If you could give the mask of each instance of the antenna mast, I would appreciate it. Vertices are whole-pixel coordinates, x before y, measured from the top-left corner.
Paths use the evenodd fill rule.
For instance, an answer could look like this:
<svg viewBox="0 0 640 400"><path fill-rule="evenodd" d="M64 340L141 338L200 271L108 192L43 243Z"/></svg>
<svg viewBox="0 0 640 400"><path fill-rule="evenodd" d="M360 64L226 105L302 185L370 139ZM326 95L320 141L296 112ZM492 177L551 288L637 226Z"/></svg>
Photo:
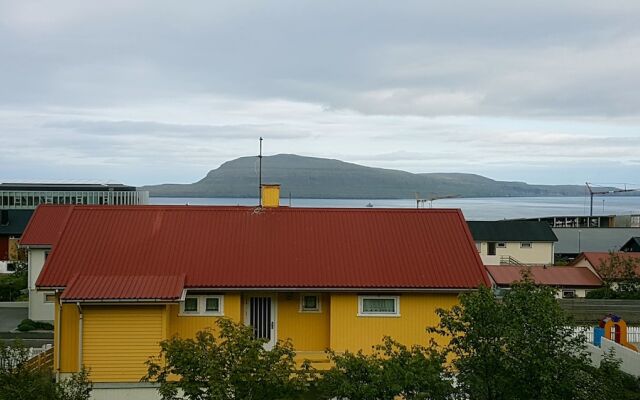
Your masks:
<svg viewBox="0 0 640 400"><path fill-rule="evenodd" d="M258 159L259 157L259 190L258 194L259 202L259 206L262 207L262 195L261 191L262 185L262 145L263 139L261 136L259 139L259 145L260 143L259 150L260 148Z"/></svg>

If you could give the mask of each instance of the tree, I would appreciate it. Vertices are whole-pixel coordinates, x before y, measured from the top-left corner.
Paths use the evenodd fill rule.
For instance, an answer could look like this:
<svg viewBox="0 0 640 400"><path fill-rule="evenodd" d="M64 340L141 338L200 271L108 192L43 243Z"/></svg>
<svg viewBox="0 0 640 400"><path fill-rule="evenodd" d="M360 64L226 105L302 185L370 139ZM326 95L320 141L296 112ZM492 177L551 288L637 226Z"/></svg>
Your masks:
<svg viewBox="0 0 640 400"><path fill-rule="evenodd" d="M460 304L449 310L437 310L441 319L439 325L428 330L449 337L449 343L444 350L445 354L455 356L450 368L456 372L460 397L479 400L518 399L583 399L592 398L592 394L600 383L588 361L584 348L586 338L582 335L575 335L571 322L554 299L554 288L536 285L525 275L522 282L514 284L502 300L496 299L491 290L482 286L478 291L461 295Z"/></svg>
<svg viewBox="0 0 640 400"><path fill-rule="evenodd" d="M318 385L325 398L341 398L353 400L383 400L401 397L407 400L420 399L447 399L452 392L451 382L444 377L443 358L435 350L416 345L409 348L395 341L389 337L385 337L382 344L375 346L372 354L365 354L361 351L356 353L346 352L340 354L333 351L328 352L334 366L323 375Z"/></svg>
<svg viewBox="0 0 640 400"><path fill-rule="evenodd" d="M640 258L628 257L623 253L611 252L607 258L603 259L598 268L598 272L602 279L604 284L603 288L591 291L587 295L588 298L606 298L613 299L617 298L624 299L640 299L640 275L637 273L640 269Z"/></svg>
<svg viewBox="0 0 640 400"><path fill-rule="evenodd" d="M26 289L28 282L28 268L26 263L18 261L14 262L16 270L10 274L0 276L0 301L16 301L21 297L22 291Z"/></svg>
<svg viewBox="0 0 640 400"><path fill-rule="evenodd" d="M83 368L79 373L73 374L68 378L56 384L51 369L45 366L34 366L29 364L29 351L19 340L7 345L0 341L0 400L89 400L92 390L92 385L89 379L89 372Z"/></svg>
<svg viewBox="0 0 640 400"><path fill-rule="evenodd" d="M298 371L294 360L295 354L292 345L289 341L278 341L272 349L268 350L263 347L267 340L254 338L252 327L235 323L229 319L221 318L216 323L218 332L207 330L198 332L195 339L186 339L175 337L161 342L160 355L147 361L148 371L143 380L160 383L159 392L164 400L177 399L178 392L182 391L184 398L192 400L227 400L238 399L251 400L292 399L297 398L305 391L306 381L305 374Z"/></svg>

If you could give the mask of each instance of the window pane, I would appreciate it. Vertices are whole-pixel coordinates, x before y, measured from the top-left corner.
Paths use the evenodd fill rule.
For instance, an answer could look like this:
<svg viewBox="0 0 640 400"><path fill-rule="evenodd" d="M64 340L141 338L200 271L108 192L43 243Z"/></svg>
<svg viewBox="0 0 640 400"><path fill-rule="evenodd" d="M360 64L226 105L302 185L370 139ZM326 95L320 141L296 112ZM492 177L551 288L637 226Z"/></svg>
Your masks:
<svg viewBox="0 0 640 400"><path fill-rule="evenodd" d="M306 310L317 310L318 308L318 297L316 296L304 296L303 299L303 309Z"/></svg>
<svg viewBox="0 0 640 400"><path fill-rule="evenodd" d="M196 312L198 307L198 299L196 298L186 298L185 300L184 307L184 311L187 312Z"/></svg>
<svg viewBox="0 0 640 400"><path fill-rule="evenodd" d="M219 299L215 297L210 297L212 298L206 298L206 311L211 312L218 312L219 310Z"/></svg>
<svg viewBox="0 0 640 400"><path fill-rule="evenodd" d="M363 299L363 312L368 313L395 313L395 299L389 298L382 298L380 299Z"/></svg>

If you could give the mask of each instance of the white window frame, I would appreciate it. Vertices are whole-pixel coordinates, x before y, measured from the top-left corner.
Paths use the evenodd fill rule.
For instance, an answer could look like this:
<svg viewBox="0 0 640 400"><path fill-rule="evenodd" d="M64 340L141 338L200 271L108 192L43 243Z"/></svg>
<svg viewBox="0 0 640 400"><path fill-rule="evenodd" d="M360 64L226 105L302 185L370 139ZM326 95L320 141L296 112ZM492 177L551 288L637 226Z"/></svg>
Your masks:
<svg viewBox="0 0 640 400"><path fill-rule="evenodd" d="M195 294L187 294L184 299L180 303L180 309L179 316L224 316L224 295L217 295ZM219 311L206 311L206 298L218 298L219 307ZM197 311L185 311L185 301L189 298L196 298L198 306Z"/></svg>
<svg viewBox="0 0 640 400"><path fill-rule="evenodd" d="M496 242L496 248L503 248L501 249L507 248L507 243L505 242Z"/></svg>
<svg viewBox="0 0 640 400"><path fill-rule="evenodd" d="M321 311L321 298L319 294L311 293L304 293L300 295L300 297L299 312L304 313L320 313ZM306 297L316 297L317 301L317 307L314 309L305 309L304 306L304 298Z"/></svg>
<svg viewBox="0 0 640 400"><path fill-rule="evenodd" d="M520 248L523 249L532 249L533 247L533 246L532 242L520 242Z"/></svg>
<svg viewBox="0 0 640 400"><path fill-rule="evenodd" d="M358 295L358 317L400 317L400 296L394 295ZM393 299L395 306L395 313L380 313L364 312L363 308L363 304L365 299Z"/></svg>
<svg viewBox="0 0 640 400"><path fill-rule="evenodd" d="M576 294L576 290L574 289L562 289L561 291L561 295L563 299L572 299L577 297ZM570 296L565 296L565 293L572 293L572 295Z"/></svg>

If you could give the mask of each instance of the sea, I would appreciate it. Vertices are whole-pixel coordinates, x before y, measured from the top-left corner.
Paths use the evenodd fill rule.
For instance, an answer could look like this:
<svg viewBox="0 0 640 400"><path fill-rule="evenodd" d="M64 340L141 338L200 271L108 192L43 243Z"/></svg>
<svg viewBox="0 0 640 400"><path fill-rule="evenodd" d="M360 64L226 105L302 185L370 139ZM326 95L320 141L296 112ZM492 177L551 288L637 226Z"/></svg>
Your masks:
<svg viewBox="0 0 640 400"><path fill-rule="evenodd" d="M490 198L468 198L442 199L424 203L421 207L430 208L460 208L467 220L498 220L502 219L589 215L590 202L588 197L494 197ZM365 208L363 207L384 208L417 208L417 203L415 199L315 199L282 198L281 205L296 207ZM594 197L593 215L619 215L640 214L640 196L611 196L609 197ZM239 206L256 206L258 202L257 198L196 198L174 197L151 197L149 203L161 205L216 205Z"/></svg>

